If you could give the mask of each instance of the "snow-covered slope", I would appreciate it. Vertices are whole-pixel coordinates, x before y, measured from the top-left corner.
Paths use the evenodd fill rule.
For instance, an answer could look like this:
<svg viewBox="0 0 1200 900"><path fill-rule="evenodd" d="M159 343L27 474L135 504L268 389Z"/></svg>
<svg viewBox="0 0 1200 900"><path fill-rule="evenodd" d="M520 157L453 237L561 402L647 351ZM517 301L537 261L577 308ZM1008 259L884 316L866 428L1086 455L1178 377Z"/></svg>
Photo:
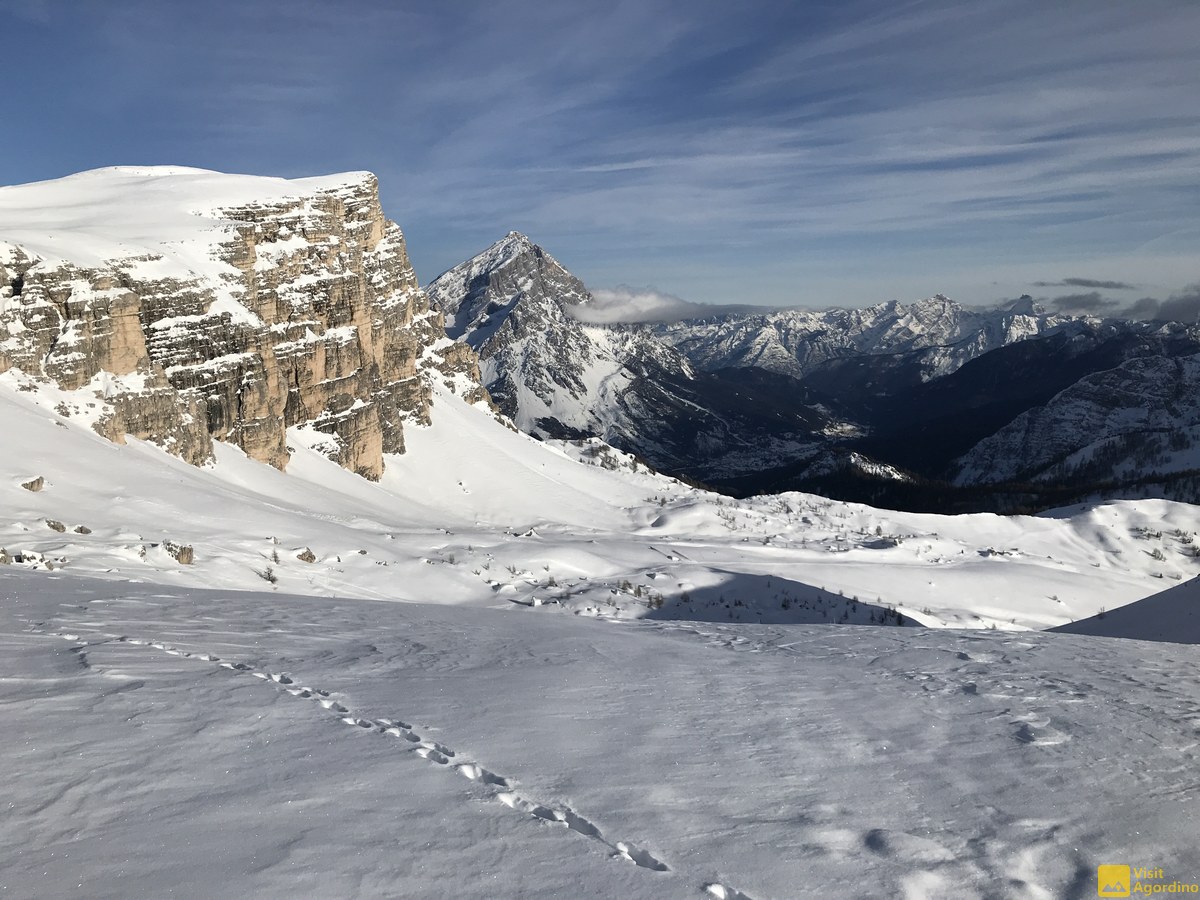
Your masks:
<svg viewBox="0 0 1200 900"><path fill-rule="evenodd" d="M20 249L37 256L47 267L65 263L94 269L111 265L138 268L139 262L158 272L178 277L197 276L235 304L243 298L228 278L237 272L216 251L236 236L235 221L219 212L247 205L305 201L320 194L352 193L363 182L374 179L369 172L356 172L292 180L274 177L230 175L202 169L174 166L122 167L96 169L51 181L0 187L0 237L11 255Z"/></svg>
<svg viewBox="0 0 1200 900"><path fill-rule="evenodd" d="M94 581L56 573L0 574L0 752L5 762L4 816L0 816L0 889L14 897L187 898L403 897L805 900L830 896L1030 900L1095 896L1097 864L1144 862L1163 869L1161 884L1196 880L1195 820L1200 808L1194 765L1200 688L1198 648L1081 636L839 627L586 622L570 616L200 590Z"/></svg>
<svg viewBox="0 0 1200 900"><path fill-rule="evenodd" d="M1147 641L1200 644L1200 576L1159 593L1113 611L1108 611L1056 628L1059 632Z"/></svg>
<svg viewBox="0 0 1200 900"><path fill-rule="evenodd" d="M1161 589L1163 580L1194 576L1200 565L1183 543L1144 536L1200 530L1197 508L1164 502L1120 503L1053 516L1007 518L989 515L946 517L896 513L799 494L734 501L649 473L630 458L597 443L544 443L502 426L489 413L435 384L432 425L409 427L407 453L389 457L381 480L371 483L337 466L310 445L326 437L311 429L290 429L291 463L286 474L250 459L235 447L216 442L214 463L198 469L136 439L113 445L58 409L61 394L34 381L16 383L0 379L0 431L6 435L0 466L0 546L29 566L104 577L202 586L504 606L515 603L613 618L649 617L754 622L893 621L889 607L918 622L965 627L1044 628L1120 606ZM191 565L177 563L169 545L192 547ZM25 489L41 477L41 491Z"/></svg>
<svg viewBox="0 0 1200 900"><path fill-rule="evenodd" d="M1089 375L1034 410L1023 413L1003 429L978 444L958 461L958 484L981 484L1013 480L1071 483L1150 481L1178 473L1200 471L1200 452L1195 448L1200 434L1200 355L1175 358L1159 356L1130 360L1113 369Z"/></svg>

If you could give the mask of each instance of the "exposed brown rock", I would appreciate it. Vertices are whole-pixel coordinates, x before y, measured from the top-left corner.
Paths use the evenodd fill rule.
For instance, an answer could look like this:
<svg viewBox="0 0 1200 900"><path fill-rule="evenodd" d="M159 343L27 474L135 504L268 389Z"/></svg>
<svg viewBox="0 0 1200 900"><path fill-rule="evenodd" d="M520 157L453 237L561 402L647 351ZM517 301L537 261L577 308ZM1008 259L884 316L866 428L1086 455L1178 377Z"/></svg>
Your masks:
<svg viewBox="0 0 1200 900"><path fill-rule="evenodd" d="M228 242L217 245L217 256L232 267L226 285L145 276L139 260L119 260L100 270L45 264L16 249L0 267L1 330L20 336L0 346L0 372L14 366L31 373L43 371L66 390L93 389L106 405L95 429L117 443L127 434L153 441L196 465L212 459L212 438L237 443L250 456L282 469L287 465L286 428L305 423L334 437L332 459L368 479L380 478L385 454L404 452L403 422L429 422L430 389L426 379L439 369L467 391L469 401L486 400L473 350L447 340L441 314L432 310L411 266L400 228L383 216L373 175L303 197L219 210L219 218L231 223ZM250 314L233 312L217 291L235 299Z"/></svg>
<svg viewBox="0 0 1200 900"><path fill-rule="evenodd" d="M52 530L61 533L66 532L66 526L61 522L56 520L48 519L44 523Z"/></svg>
<svg viewBox="0 0 1200 900"><path fill-rule="evenodd" d="M193 563L194 559L194 551L192 545L182 545L169 541L165 541L163 546L167 553L183 565L189 565Z"/></svg>
<svg viewBox="0 0 1200 900"><path fill-rule="evenodd" d="M303 551L297 554L296 558L301 561L307 563L314 563L316 560L316 556L307 546Z"/></svg>
<svg viewBox="0 0 1200 900"><path fill-rule="evenodd" d="M33 492L39 492L43 490L45 484L44 477L38 476L30 481L22 483L22 487L27 490Z"/></svg>

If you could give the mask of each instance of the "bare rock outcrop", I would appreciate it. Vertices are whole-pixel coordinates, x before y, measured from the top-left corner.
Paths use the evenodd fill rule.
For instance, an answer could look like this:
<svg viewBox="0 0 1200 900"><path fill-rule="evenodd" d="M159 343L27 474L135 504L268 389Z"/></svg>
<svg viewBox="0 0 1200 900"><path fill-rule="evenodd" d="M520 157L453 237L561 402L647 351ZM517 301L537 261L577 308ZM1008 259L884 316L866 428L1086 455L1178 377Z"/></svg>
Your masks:
<svg viewBox="0 0 1200 900"><path fill-rule="evenodd" d="M140 252L82 250L57 258L22 244L22 221L6 222L0 201L0 373L11 368L53 381L60 389L94 394L100 404L91 426L117 443L127 434L153 441L196 465L212 458L212 439L236 443L251 457L283 469L289 460L285 429L307 424L333 438L324 445L339 464L371 480L381 477L385 454L404 452L403 422L429 422L430 377L450 379L469 401L487 401L474 352L447 339L441 313L432 310L412 268L399 227L383 215L375 177L367 173L291 182L181 170L115 169L60 180L87 197L99 183L120 222L127 196L151 195L163 233ZM212 204L203 211L161 206L194 196ZM163 178L174 190L162 201ZM35 190L40 184L3 190Z"/></svg>
<svg viewBox="0 0 1200 900"><path fill-rule="evenodd" d="M191 565L194 561L194 548L190 545L184 545L169 541L165 541L163 547L170 556L183 565Z"/></svg>

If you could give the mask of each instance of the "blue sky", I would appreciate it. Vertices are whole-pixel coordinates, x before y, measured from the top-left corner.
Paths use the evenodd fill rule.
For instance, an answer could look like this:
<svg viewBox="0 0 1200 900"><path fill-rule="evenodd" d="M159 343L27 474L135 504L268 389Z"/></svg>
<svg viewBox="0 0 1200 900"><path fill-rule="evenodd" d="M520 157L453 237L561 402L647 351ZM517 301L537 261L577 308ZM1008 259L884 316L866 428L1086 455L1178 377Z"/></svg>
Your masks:
<svg viewBox="0 0 1200 900"><path fill-rule="evenodd" d="M0 183L32 181L112 164L171 164L290 176L366 168L380 175L385 209L404 228L419 275L426 281L513 229L524 231L595 288L625 286L633 304L644 287L697 302L825 306L914 299L940 291L972 304L1027 294L1109 306L1186 293L1200 278L1200 8L1196 0L893 0L576 2L320 0L0 0L5 76Z"/></svg>

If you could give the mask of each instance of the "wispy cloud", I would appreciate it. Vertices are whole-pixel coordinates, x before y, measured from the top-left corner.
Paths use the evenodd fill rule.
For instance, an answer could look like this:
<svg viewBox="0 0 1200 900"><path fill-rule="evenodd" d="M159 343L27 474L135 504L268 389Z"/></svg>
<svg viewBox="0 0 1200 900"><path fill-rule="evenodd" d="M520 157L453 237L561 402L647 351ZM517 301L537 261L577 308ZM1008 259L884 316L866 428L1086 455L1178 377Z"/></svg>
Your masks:
<svg viewBox="0 0 1200 900"><path fill-rule="evenodd" d="M1136 286L1122 281L1089 279L1085 278L1065 278L1060 281L1037 281L1032 284L1038 287L1074 287L1104 290L1135 290Z"/></svg>
<svg viewBox="0 0 1200 900"><path fill-rule="evenodd" d="M1059 312L1097 314L1114 312L1119 305L1116 301L1104 297L1097 291L1059 296L1054 298L1049 302Z"/></svg>
<svg viewBox="0 0 1200 900"><path fill-rule="evenodd" d="M1134 318L1139 318L1157 321L1172 321L1190 323L1200 322L1200 284L1192 284L1164 300L1148 297L1138 300L1128 308L1127 314Z"/></svg>
<svg viewBox="0 0 1200 900"><path fill-rule="evenodd" d="M737 304L716 305L691 302L651 287L642 288L621 285L611 289L598 289L593 292L593 303L571 307L570 312L579 320L591 323L604 323L671 322L732 312L766 312L771 308Z"/></svg>
<svg viewBox="0 0 1200 900"><path fill-rule="evenodd" d="M144 0L0 0L9 17L6 68L18 82L7 96L6 127L23 138L0 147L0 168L9 180L30 180L112 162L155 161L285 175L367 167L380 173L387 209L405 228L418 269L427 278L512 229L532 232L591 284L644 283L702 301L829 302L962 286L967 301L1020 292L1048 271L1113 273L1122 279L1072 278L1053 284L1082 292L1138 289L1159 296L1200 274L1186 271L1200 227L1194 193L1200 166L1200 5L1190 0L1064 0L929 0L783 4L769 0L620 0L602 7L579 0L452 0L437 4L304 0L167 4Z"/></svg>

